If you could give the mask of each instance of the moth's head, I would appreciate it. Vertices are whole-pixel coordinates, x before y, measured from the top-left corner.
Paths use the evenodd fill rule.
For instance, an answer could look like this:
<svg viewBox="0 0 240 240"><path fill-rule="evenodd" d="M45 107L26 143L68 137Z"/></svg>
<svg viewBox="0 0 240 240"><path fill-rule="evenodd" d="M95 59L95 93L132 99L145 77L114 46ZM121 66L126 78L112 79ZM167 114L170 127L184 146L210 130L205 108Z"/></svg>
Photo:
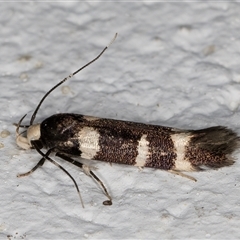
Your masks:
<svg viewBox="0 0 240 240"><path fill-rule="evenodd" d="M19 133L19 128L21 127L21 123L24 118L26 115L19 121L18 125L17 123L16 134L16 142L19 147L27 150L28 149L32 148L31 141L35 140L39 140L41 135L40 130L40 124L34 124L27 127L26 136L23 136L23 133Z"/></svg>

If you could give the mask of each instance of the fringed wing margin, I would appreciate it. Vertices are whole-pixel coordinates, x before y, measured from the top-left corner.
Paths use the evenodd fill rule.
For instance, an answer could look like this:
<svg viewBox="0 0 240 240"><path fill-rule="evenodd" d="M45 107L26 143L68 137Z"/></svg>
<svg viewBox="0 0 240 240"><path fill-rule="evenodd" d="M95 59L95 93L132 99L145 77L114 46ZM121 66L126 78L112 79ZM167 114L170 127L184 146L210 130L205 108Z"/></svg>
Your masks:
<svg viewBox="0 0 240 240"><path fill-rule="evenodd" d="M203 166L211 168L219 168L232 165L234 161L232 154L240 145L240 139L234 131L225 127L219 126L215 126L217 127L212 127L204 129L191 131L192 138L186 150L186 156L185 154L186 159L191 162L191 164L197 168Z"/></svg>

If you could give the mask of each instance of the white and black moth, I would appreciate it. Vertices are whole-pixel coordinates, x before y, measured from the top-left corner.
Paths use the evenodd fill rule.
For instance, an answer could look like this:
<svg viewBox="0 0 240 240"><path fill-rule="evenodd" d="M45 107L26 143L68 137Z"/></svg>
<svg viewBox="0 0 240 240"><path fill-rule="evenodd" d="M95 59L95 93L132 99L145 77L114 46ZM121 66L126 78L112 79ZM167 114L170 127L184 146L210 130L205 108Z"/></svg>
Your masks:
<svg viewBox="0 0 240 240"><path fill-rule="evenodd" d="M18 146L24 149L35 148L42 157L36 166L30 171L24 174L18 174L19 177L28 175L44 164L45 160L49 160L63 170L73 181L81 199L80 193L77 184L71 175L61 166L54 160L50 158L50 154L55 153L55 155L83 169L86 174L90 176L99 183L108 199L102 203L105 205L112 205L112 199L101 180L97 177L89 167L73 159L72 157L80 157L84 159L92 159L112 163L126 164L136 166L141 168L148 167L164 170L196 180L192 177L184 174L183 171L199 171L204 169L201 167L216 168L232 165L234 161L231 155L239 145L239 138L235 132L225 127L218 126L197 130L183 130L174 128L141 123L94 117L70 113L66 113L56 114L46 119L41 124L34 124L34 120L41 105L47 96L56 88L64 82L95 61L103 54L108 47L107 45L97 57L60 82L45 94L34 112L30 121L30 125L20 125L26 115L21 119L17 125L16 134L16 141ZM19 133L19 127L27 128L26 137ZM48 150L44 153L41 149L43 148Z"/></svg>

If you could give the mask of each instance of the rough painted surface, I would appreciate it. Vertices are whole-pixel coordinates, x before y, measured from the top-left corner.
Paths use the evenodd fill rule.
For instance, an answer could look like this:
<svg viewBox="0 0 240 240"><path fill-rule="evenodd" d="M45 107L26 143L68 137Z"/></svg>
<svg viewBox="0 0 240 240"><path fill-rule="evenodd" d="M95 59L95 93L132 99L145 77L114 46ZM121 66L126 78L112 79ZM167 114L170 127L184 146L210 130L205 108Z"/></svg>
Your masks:
<svg viewBox="0 0 240 240"><path fill-rule="evenodd" d="M97 174L106 184L113 198L113 206L102 206L102 193L90 179L73 166L61 162L78 182L85 205L83 210L71 181L68 177L49 163L27 178L16 178L17 173L25 172L35 165L40 158L35 152L21 150L16 147L13 123L18 121L26 112L29 117L42 95L57 82L97 55L113 36L115 32L119 33L117 40L98 62L86 69L57 91L45 102L36 119L40 121L57 112L74 112L89 115L165 125L181 128L194 129L222 125L232 128L240 133L239 126L240 79L239 66L240 53L239 42L240 5L227 3L84 3L72 3L24 3L2 3L1 7L0 22L2 26L0 39L1 43L1 131L8 130L11 134L5 138L0 137L0 173L1 185L0 236L4 239L9 235L16 239L47 239L94 238L118 239L123 238L203 238L214 239L239 238L240 211L239 200L239 160L234 166L214 171L196 173L192 175L199 180L196 183L184 178L152 169L139 170L134 167L127 167L96 162L93 166L98 167Z"/></svg>

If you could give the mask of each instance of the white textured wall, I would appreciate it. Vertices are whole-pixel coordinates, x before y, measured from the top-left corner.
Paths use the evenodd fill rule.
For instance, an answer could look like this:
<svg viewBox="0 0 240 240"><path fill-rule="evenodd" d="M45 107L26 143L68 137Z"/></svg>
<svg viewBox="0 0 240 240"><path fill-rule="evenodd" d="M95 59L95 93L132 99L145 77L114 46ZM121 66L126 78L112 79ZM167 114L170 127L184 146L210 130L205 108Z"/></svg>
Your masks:
<svg viewBox="0 0 240 240"><path fill-rule="evenodd" d="M119 36L109 50L95 63L80 73L63 87L58 89L48 98L39 112L36 120L41 121L49 115L59 112L72 112L90 115L166 125L182 128L203 128L215 125L225 125L239 132L240 72L240 5L236 3L108 3L104 2L80 3L1 3L0 14L0 32L1 102L0 132L7 130L11 133L7 138L0 137L0 239L6 239L9 234L11 239L119 239L123 238L162 239L208 238L213 239L239 238L240 213L239 196L239 162L230 168L191 174L199 180L195 182L159 170L145 169L141 173L137 168L121 165L112 165L96 162L90 163L98 168L97 173L106 184L113 198L113 206L102 206L102 201L106 199L96 184L78 169L70 164L59 161L74 177L78 183L85 205L85 210L81 207L76 191L70 179L54 165L47 163L29 177L17 179L16 175L30 170L40 158L36 151L22 151L15 145L15 128L12 124L28 113L26 124L42 95L60 80L96 56L118 31Z"/></svg>

